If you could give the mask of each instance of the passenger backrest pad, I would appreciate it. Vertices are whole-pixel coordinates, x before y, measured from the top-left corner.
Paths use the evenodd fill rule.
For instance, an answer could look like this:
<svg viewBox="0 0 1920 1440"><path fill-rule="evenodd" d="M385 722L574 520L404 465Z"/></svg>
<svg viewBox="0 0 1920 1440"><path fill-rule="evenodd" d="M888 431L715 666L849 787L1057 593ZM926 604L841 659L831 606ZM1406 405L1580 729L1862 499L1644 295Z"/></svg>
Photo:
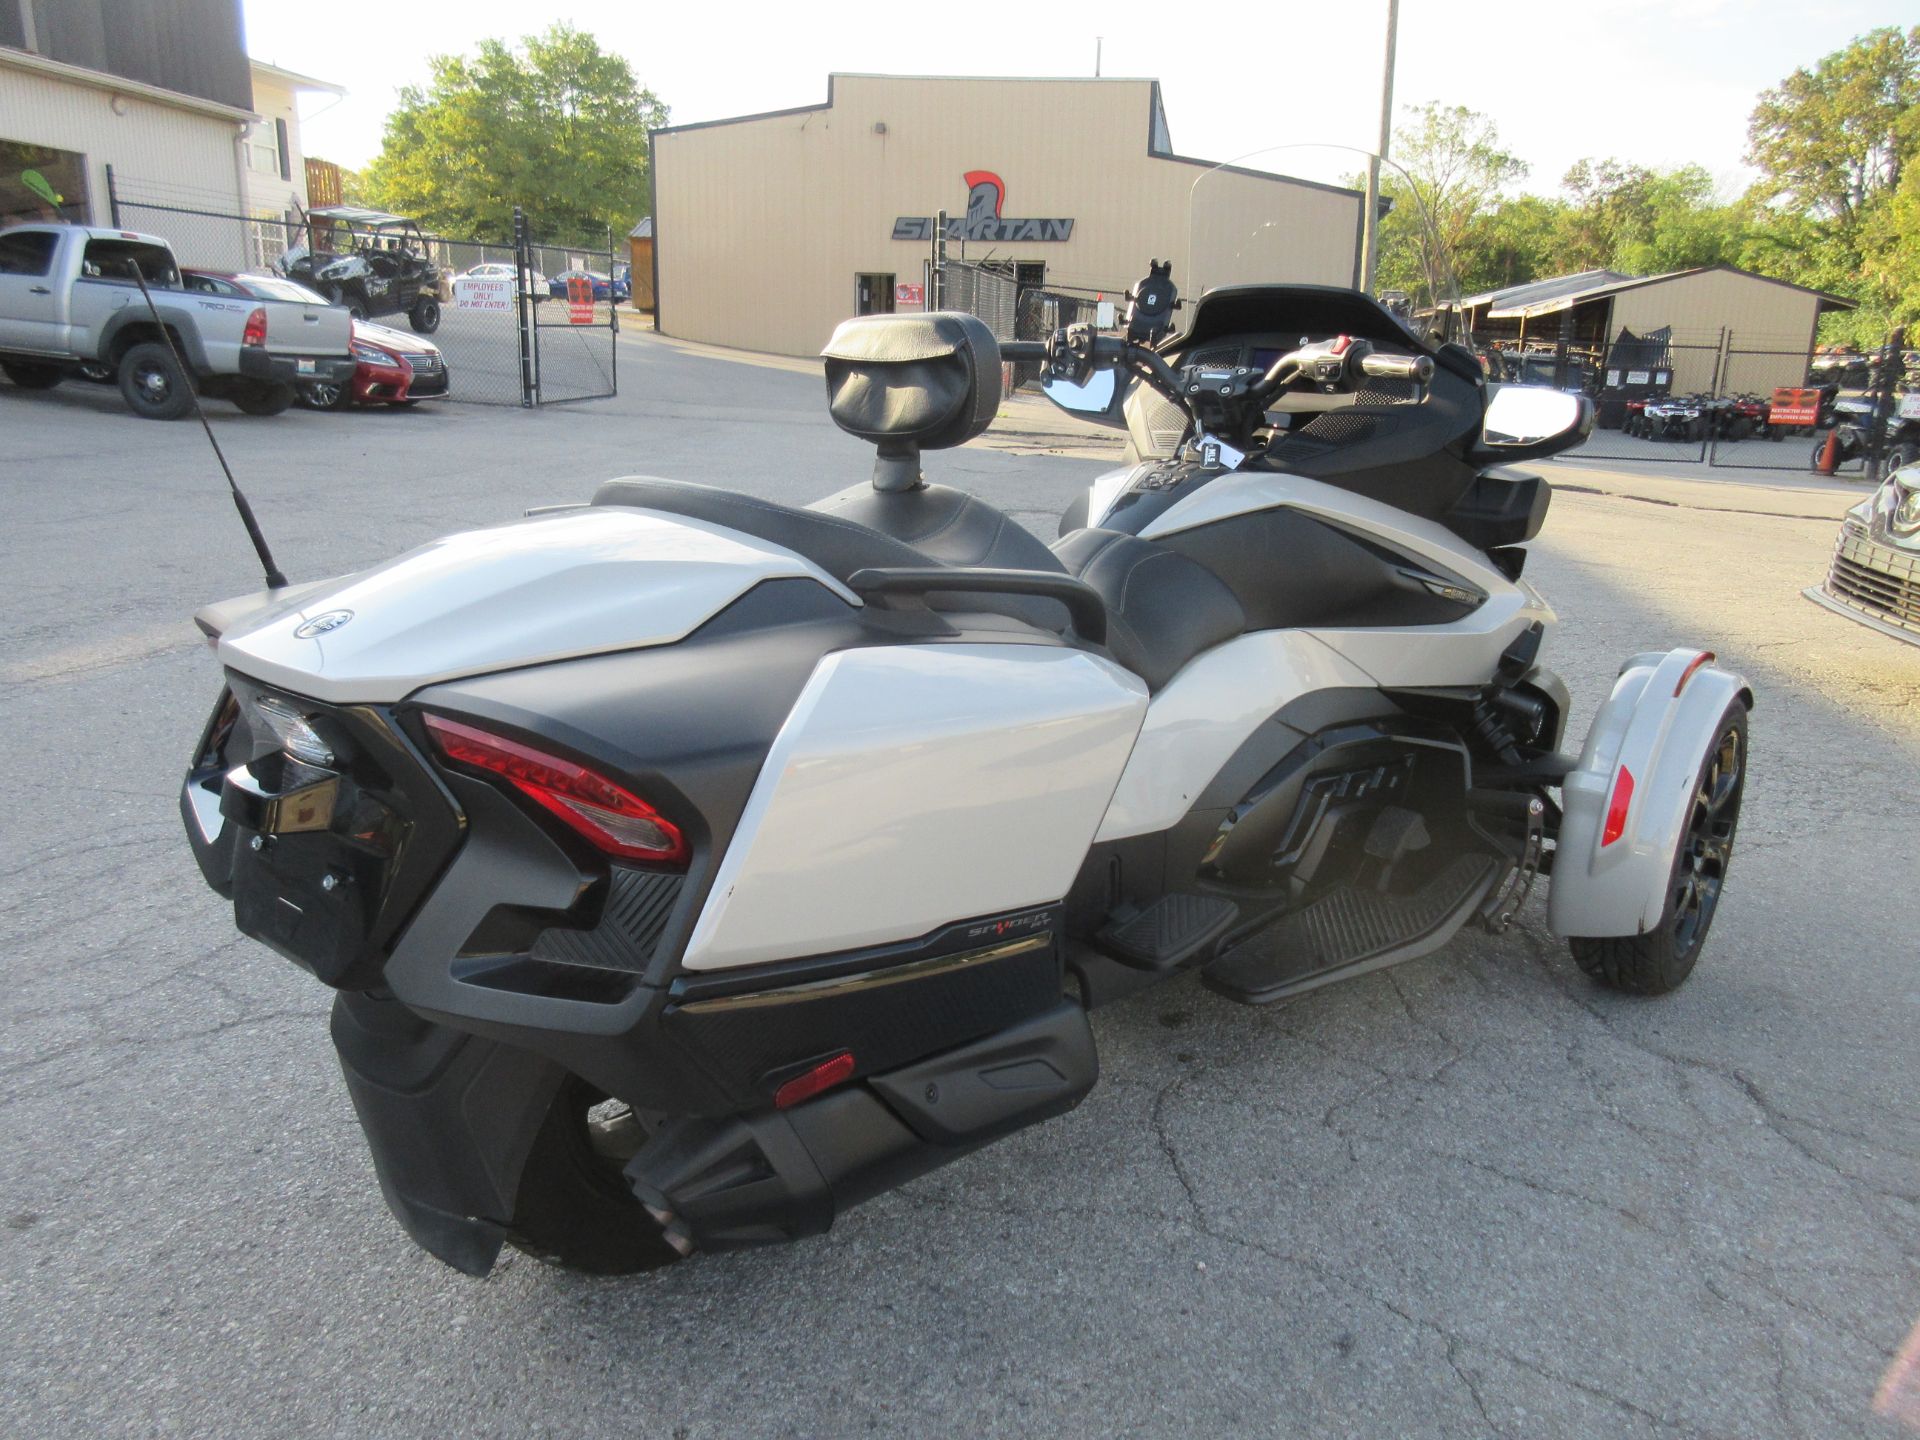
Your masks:
<svg viewBox="0 0 1920 1440"><path fill-rule="evenodd" d="M831 415L843 430L873 442L905 442L920 450L959 446L983 432L996 414L1000 396L1000 362L997 342L985 323L970 314L938 312L930 314L866 316L842 322L823 351Z"/></svg>

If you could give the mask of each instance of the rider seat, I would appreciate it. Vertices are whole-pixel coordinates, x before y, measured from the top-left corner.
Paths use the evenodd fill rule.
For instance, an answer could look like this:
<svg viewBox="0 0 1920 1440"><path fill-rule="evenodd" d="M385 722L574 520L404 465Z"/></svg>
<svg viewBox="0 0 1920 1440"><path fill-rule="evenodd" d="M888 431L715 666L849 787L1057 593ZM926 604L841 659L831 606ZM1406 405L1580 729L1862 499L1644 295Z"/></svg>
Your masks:
<svg viewBox="0 0 1920 1440"><path fill-rule="evenodd" d="M843 585L859 570L983 566L1042 569L1057 575L1063 569L1041 543L1027 536L1043 558L1039 565L1027 565L1011 558L1013 541L986 546L981 559L947 558L952 546L937 554L821 508L798 509L736 492L688 482L638 476L609 480L596 489L593 505L631 506L675 514L749 534L800 554ZM938 592L927 597L935 609L1003 615L1059 633L1067 624L1067 612L1059 602L1041 597L975 593L963 595ZM964 507L955 507L952 533L972 537L984 532L982 518Z"/></svg>

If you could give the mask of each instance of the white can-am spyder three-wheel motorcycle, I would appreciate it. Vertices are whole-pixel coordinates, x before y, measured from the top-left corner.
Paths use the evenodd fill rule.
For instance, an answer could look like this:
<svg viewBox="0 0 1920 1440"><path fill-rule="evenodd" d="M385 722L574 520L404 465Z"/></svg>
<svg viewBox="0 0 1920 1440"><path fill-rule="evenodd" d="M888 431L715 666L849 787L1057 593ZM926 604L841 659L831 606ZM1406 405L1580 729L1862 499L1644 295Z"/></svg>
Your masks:
<svg viewBox="0 0 1920 1440"><path fill-rule="evenodd" d="M1749 690L1695 649L1629 659L1577 755L1562 753L1568 692L1538 658L1555 616L1520 573L1550 499L1543 479L1498 467L1577 445L1592 421L1584 398L1487 385L1468 351L1423 341L1362 293L1294 284L1216 287L1176 317L1174 283L1160 265L1133 292L1123 334L1078 327L1009 347L967 314L876 316L843 324L824 353L833 418L879 447L873 478L803 510L664 478L612 479L587 503L440 540L365 573L203 610L227 677L184 784L183 817L202 870L243 929L337 988L332 1031L389 1207L416 1242L462 1271L486 1273L503 1243L605 1273L822 1232L843 1209L1077 1104L1098 1075L1089 1008L1185 970L1229 998L1261 1004L1433 951L1465 924L1509 925L1537 875L1551 873L1548 920L1598 981L1646 993L1680 984L1698 957L1725 877L1741 802ZM1128 430L1136 462L1097 480L1050 547L980 500L922 479L919 452L976 437L996 414L1003 357L1041 364L1062 404Z"/></svg>

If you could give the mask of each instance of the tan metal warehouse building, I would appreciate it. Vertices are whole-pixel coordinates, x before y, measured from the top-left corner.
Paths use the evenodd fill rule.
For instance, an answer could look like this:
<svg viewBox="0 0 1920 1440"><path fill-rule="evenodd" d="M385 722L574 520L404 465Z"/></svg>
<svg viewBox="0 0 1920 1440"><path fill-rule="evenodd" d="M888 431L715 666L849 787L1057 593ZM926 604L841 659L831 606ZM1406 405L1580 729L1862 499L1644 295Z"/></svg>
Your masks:
<svg viewBox="0 0 1920 1440"><path fill-rule="evenodd" d="M1208 230L1189 253L1189 192L1212 163L1174 154L1156 80L975 78L834 74L823 105L656 130L652 140L657 325L668 335L795 356L816 354L840 319L865 311L919 308L936 212L948 212L949 255L1008 263L1026 284L1122 293L1152 258L1173 259L1176 279L1191 294L1190 271L1212 285L1259 278L1350 285L1356 272L1363 197L1353 190L1248 170L1229 171L1207 182ZM1240 245L1260 223L1257 257Z"/></svg>
<svg viewBox="0 0 1920 1440"><path fill-rule="evenodd" d="M1832 310L1854 308L1849 299L1719 264L1642 278L1599 269L1463 298L1459 307L1476 342L1566 347L1597 356L1607 355L1624 330L1639 338L1668 329L1674 393L1706 392L1717 387L1720 393L1761 392L1804 383L1820 316Z"/></svg>

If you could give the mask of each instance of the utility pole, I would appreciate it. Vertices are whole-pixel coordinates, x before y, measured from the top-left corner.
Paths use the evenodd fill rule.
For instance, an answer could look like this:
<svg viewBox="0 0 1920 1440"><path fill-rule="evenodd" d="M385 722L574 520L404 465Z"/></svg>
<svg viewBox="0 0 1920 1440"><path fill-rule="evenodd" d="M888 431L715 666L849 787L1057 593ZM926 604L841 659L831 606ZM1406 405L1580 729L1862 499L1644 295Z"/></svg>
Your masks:
<svg viewBox="0 0 1920 1440"><path fill-rule="evenodd" d="M1376 154L1369 159L1363 221L1362 259L1359 287L1362 292L1371 294L1376 286L1381 158L1387 155L1390 143L1399 0L1387 0L1387 20L1379 134Z"/></svg>
<svg viewBox="0 0 1920 1440"><path fill-rule="evenodd" d="M1094 76L1100 79L1102 71L1102 54L1103 36L1096 36L1096 60Z"/></svg>

